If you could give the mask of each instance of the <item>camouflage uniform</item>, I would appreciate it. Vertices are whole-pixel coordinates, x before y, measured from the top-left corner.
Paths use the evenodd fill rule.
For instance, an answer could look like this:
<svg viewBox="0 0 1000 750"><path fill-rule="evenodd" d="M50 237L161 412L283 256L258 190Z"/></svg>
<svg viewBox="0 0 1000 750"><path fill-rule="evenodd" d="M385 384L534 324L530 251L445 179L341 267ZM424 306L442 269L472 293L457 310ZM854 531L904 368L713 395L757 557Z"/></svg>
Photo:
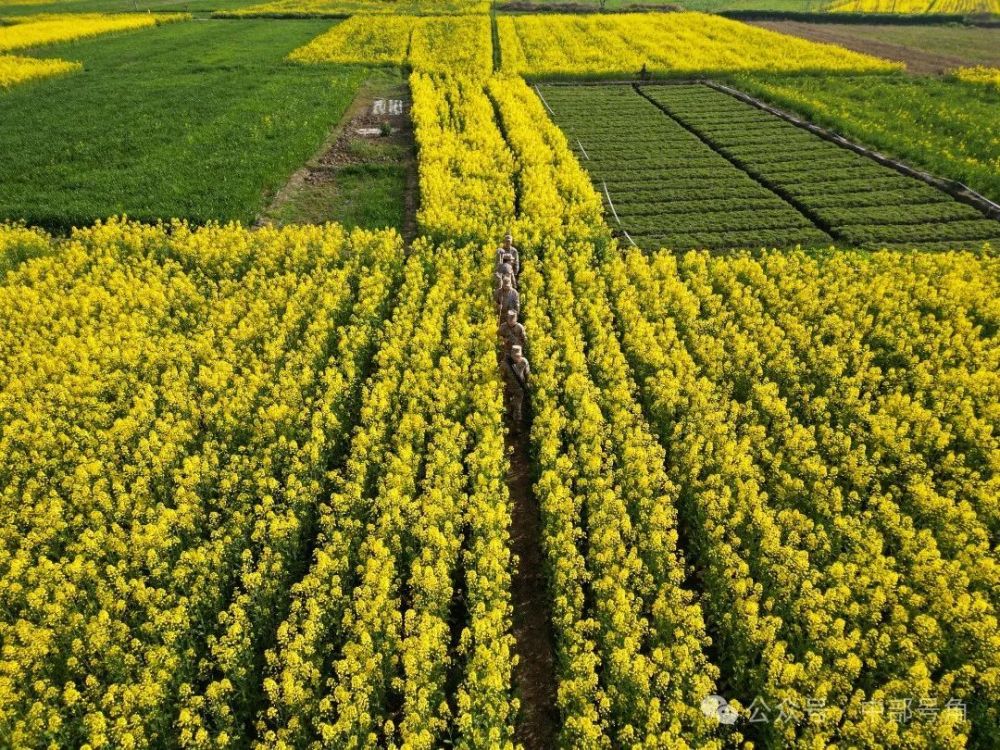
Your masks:
<svg viewBox="0 0 1000 750"><path fill-rule="evenodd" d="M520 424L522 417L523 402L525 393L529 386L530 366L528 360L522 354L521 346L514 345L511 350L511 354L505 360L505 377L509 407L509 412L515 424Z"/></svg>
<svg viewBox="0 0 1000 750"><path fill-rule="evenodd" d="M504 281L496 297L499 317L501 321L506 320L508 311L513 310L519 314L520 308L520 300L518 291L513 288L512 284L508 286L507 276Z"/></svg>
<svg viewBox="0 0 1000 750"><path fill-rule="evenodd" d="M502 344L502 354L505 356L509 355L513 346L519 346L526 349L526 333L523 325L517 321L515 312L512 310L508 312L507 319L500 325L498 333Z"/></svg>
<svg viewBox="0 0 1000 750"><path fill-rule="evenodd" d="M497 266L495 275L500 277L501 279L506 276L510 277L512 281L512 286L516 287L517 285L514 270L510 263L502 263Z"/></svg>
<svg viewBox="0 0 1000 750"><path fill-rule="evenodd" d="M511 245L507 247L502 246L497 249L497 264L501 263L504 255L506 254L511 256L515 276L520 274L520 267L519 252L515 246ZM506 237L509 239L510 235Z"/></svg>

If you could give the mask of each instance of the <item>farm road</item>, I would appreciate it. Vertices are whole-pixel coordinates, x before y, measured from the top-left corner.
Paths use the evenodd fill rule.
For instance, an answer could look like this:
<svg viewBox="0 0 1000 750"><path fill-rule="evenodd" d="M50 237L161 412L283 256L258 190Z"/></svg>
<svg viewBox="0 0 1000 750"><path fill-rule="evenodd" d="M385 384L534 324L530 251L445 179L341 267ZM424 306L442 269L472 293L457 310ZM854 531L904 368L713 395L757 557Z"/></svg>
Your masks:
<svg viewBox="0 0 1000 750"><path fill-rule="evenodd" d="M974 65L974 62L959 57L930 52L899 44L871 39L854 34L849 26L840 26L826 23L814 24L791 21L752 21L753 25L819 42L836 44L858 52L869 54L886 59L905 63L909 72L915 74L939 74L958 67Z"/></svg>

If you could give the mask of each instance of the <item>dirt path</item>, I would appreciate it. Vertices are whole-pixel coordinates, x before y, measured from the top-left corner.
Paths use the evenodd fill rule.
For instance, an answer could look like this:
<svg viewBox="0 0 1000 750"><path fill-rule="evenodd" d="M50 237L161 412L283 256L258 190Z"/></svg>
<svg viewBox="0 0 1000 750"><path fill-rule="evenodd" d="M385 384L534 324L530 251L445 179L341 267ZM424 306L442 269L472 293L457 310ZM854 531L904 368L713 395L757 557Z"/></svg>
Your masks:
<svg viewBox="0 0 1000 750"><path fill-rule="evenodd" d="M858 52L865 53L886 59L906 63L908 72L915 74L939 74L971 63L960 58L929 52L898 44L873 40L852 34L849 26L829 24L814 24L792 21L750 21L753 25L815 41L836 44Z"/></svg>
<svg viewBox="0 0 1000 750"><path fill-rule="evenodd" d="M365 194L346 196L339 190L343 185L344 169L383 165L398 165L404 169L404 186L401 197L403 213L401 232L408 243L415 238L417 230L416 219L419 193L414 134L409 112L410 96L406 82L371 80L361 87L339 123L333 127L321 147L309 161L293 174L286 184L277 192L258 220L257 225L269 223L319 223L330 220L343 220L336 212L348 200L366 199ZM402 109L390 111L384 106L391 101L402 102ZM379 100L384 107L375 112L372 106Z"/></svg>
<svg viewBox="0 0 1000 750"><path fill-rule="evenodd" d="M507 438L507 447L510 457L508 484L512 505L512 550L519 560L512 582L513 627L519 661L514 670L514 685L521 702L521 710L515 738L527 750L547 750L555 746L557 724L555 666L550 610L541 544L541 521L538 503L532 491L527 427L517 431L511 430Z"/></svg>

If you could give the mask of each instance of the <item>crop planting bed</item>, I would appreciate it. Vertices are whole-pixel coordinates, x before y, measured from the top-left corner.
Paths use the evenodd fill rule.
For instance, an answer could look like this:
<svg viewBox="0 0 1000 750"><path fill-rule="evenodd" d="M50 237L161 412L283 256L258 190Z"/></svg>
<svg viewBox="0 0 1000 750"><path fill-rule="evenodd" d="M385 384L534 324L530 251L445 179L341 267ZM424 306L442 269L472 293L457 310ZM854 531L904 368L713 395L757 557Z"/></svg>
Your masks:
<svg viewBox="0 0 1000 750"><path fill-rule="evenodd" d="M750 246L912 246L971 247L1000 239L1000 223L926 184L823 139L773 115L702 84L630 86L547 85L539 88L555 119L566 132L607 203L609 221L643 247L727 249Z"/></svg>

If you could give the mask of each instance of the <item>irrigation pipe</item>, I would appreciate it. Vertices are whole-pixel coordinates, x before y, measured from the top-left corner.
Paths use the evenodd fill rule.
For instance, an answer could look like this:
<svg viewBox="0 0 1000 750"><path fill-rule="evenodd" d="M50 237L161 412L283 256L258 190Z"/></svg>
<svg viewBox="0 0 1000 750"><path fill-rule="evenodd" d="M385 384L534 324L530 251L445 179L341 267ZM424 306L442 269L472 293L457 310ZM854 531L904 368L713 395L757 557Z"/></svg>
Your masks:
<svg viewBox="0 0 1000 750"><path fill-rule="evenodd" d="M534 87L538 96L550 114L554 117L555 113L548 104L541 92L539 86L536 84Z"/></svg>
<svg viewBox="0 0 1000 750"><path fill-rule="evenodd" d="M606 181L602 181L604 192L613 215L620 227L621 222L619 217L611 200L606 183Z"/></svg>
<svg viewBox="0 0 1000 750"><path fill-rule="evenodd" d="M576 139L579 147L584 156L587 160L590 160L590 158L579 139Z"/></svg>

